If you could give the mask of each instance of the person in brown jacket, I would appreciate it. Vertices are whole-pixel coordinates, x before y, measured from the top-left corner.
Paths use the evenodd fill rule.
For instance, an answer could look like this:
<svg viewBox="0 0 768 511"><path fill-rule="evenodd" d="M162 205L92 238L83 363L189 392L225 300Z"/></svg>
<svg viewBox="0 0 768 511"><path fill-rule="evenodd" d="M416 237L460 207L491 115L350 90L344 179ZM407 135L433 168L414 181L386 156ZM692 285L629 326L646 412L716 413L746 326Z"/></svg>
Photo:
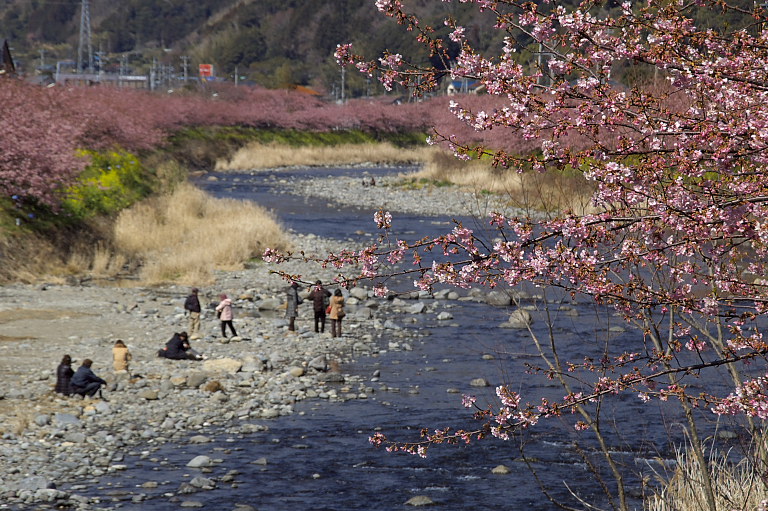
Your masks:
<svg viewBox="0 0 768 511"><path fill-rule="evenodd" d="M113 367L116 372L129 372L129 363L132 358L132 356L127 347L122 340L117 340L113 348Z"/></svg>
<svg viewBox="0 0 768 511"><path fill-rule="evenodd" d="M340 289L336 289L333 295L330 299L330 303L329 308L330 308L329 317L331 321L331 333L333 337L340 337L342 334L341 329L342 319L345 315L344 306L344 299Z"/></svg>

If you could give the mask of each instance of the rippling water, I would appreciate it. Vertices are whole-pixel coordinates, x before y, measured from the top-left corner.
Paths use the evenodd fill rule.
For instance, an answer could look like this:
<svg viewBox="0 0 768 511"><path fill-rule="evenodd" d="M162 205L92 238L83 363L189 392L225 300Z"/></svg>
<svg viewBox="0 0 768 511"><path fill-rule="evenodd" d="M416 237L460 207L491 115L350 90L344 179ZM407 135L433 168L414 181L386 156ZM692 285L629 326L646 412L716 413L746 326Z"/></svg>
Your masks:
<svg viewBox="0 0 768 511"><path fill-rule="evenodd" d="M371 447L367 440L377 427L393 438L415 440L421 427L476 426L461 405L461 395L447 389L478 395L478 403L492 401L493 385L506 382L528 395L560 399L564 391L541 375L526 372L526 363L538 363L528 332L498 328L510 311L469 302L442 302L437 309L451 311L454 320L437 322L433 316L413 316L417 322L400 324L430 334L412 343L412 351L389 351L342 368L346 372L368 375L379 369L380 381L368 383L375 390L367 399L342 403L304 402L296 406L296 415L264 422L271 430L246 436L232 436L210 430L216 442L202 445L170 445L144 456L137 452L125 457L129 469L116 477L103 478L83 493L102 496L104 505L130 509L178 509L182 500L198 501L208 509L234 509L236 504L248 504L260 509L361 510L400 510L411 496L427 495L443 510L495 509L555 509L539 488L536 477L553 496L579 508L578 499L606 507L608 503L581 455L597 448L591 435L577 435L572 426L579 417L569 416L550 420L507 442L492 439L468 446L433 447L427 460L408 455L394 455ZM606 401L603 426L619 463L648 475L664 466L686 434L674 409L663 404L643 405L632 395ZM371 229L371 210L329 207L325 201L275 194L276 173L253 175L220 175L218 181L203 181L197 184L217 196L251 199L274 210L284 223L296 231L346 239ZM640 333L621 329L621 320L588 303L568 303L552 315L553 334L557 336L562 357L568 361L600 356L605 339L618 343ZM180 496L168 496L200 472L184 467L188 461L199 453L223 460L204 476L220 478L232 470L239 471L231 483L219 483L218 489ZM422 235L431 220L398 214L396 225L403 231ZM629 478L635 505L640 506L641 483ZM473 378L487 378L492 387L478 389L468 386ZM546 322L539 316L533 327L538 334L546 336ZM493 475L490 470L502 464L512 468L509 475ZM350 169L322 170L324 174L355 172ZM146 480L160 483L157 488L141 488ZM364 169L372 174L385 173L391 169ZM316 171L293 170L293 177ZM714 423L704 425L705 432L714 432ZM140 503L131 502L137 494L144 494Z"/></svg>

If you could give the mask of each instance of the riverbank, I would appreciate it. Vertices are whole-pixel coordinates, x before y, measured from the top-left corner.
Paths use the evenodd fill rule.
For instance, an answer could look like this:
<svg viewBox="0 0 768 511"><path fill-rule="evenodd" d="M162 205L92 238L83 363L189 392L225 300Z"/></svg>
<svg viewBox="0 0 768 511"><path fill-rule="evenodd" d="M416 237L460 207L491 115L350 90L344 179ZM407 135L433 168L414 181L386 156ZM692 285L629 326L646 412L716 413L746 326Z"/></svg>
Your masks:
<svg viewBox="0 0 768 511"><path fill-rule="evenodd" d="M343 337L335 338L313 332L311 305L305 302L300 309L297 333L288 333L282 306L286 283L270 272L270 264L255 264L239 272L216 272L216 285L201 289L201 301L205 309L201 339L192 340L192 346L209 357L204 361L169 361L155 355L173 333L188 329L182 305L189 288L178 286L153 287L101 286L87 282L80 285L13 285L0 288L0 358L7 384L0 393L0 460L4 468L0 477L0 509L113 509L108 498L92 497L99 478L128 469L126 455L140 453L143 460L168 443L190 445L211 442L215 431L244 436L269 430L271 419L294 413L294 405L302 400L337 401L367 399L382 388L374 388L376 376L349 373L344 369L357 359L393 350L405 350L426 332L401 327L415 315L437 315L442 301L460 299L457 293L442 292L436 301L419 292L393 300L376 299L368 289L358 288L349 291ZM55 369L64 353L76 358L75 369L84 358L93 358L95 372L109 381L104 400L62 396L54 393ZM235 325L240 338L223 339L211 307L221 291L236 299ZM124 340L133 354L130 379L112 373L111 348L117 338ZM293 243L310 255L338 249L338 242L294 234ZM333 274L297 260L283 264L280 269L330 281ZM162 489L182 501L195 502L186 493L205 490L204 486L190 490L191 480ZM140 503L146 494L137 490L132 502ZM208 463L204 457L194 463Z"/></svg>

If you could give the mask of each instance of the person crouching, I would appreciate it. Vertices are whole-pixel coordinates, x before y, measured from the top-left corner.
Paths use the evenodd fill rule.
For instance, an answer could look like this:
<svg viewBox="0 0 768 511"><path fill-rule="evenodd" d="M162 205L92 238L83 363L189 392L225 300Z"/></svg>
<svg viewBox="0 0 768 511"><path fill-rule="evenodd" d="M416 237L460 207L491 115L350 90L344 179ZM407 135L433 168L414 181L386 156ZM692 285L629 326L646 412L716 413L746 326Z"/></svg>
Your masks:
<svg viewBox="0 0 768 511"><path fill-rule="evenodd" d="M85 397L93 397L97 392L102 400L101 386L106 385L106 381L95 374L91 368L93 362L89 359L84 359L82 364L73 375L70 383L71 387L72 393Z"/></svg>
<svg viewBox="0 0 768 511"><path fill-rule="evenodd" d="M172 337L166 344L165 348L159 350L158 355L160 357L176 360L203 360L205 357L194 350L190 346L187 333L183 331L179 333L175 333Z"/></svg>

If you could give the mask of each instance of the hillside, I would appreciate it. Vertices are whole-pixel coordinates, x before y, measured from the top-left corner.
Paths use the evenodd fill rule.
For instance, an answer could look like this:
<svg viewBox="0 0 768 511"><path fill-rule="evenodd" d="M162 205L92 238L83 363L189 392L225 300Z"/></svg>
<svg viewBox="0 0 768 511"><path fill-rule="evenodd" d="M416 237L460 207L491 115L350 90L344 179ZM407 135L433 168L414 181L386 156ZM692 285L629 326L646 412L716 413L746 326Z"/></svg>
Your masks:
<svg viewBox="0 0 768 511"><path fill-rule="evenodd" d="M183 61L187 61L189 75L194 76L200 63L212 63L218 77L232 79L236 72L239 78L272 88L301 84L331 93L340 81L340 71L331 56L337 44L349 41L367 55L375 56L386 50L406 52L427 58L425 52L413 42L413 38L394 22L377 12L373 0L200 0L196 2L181 0L127 0L120 2L89 0L93 51L104 71L117 72L122 63L126 72L147 73L153 65L172 67L175 73L183 74ZM81 0L47 0L33 1L9 0L0 4L0 39L8 38L20 69L30 75L43 65L50 70L60 61L76 59L80 32ZM441 18L449 13L464 14L471 11L467 6L424 1L416 3L420 12L437 27L442 27ZM500 43L491 38L490 17L473 14L468 28L473 39L481 48ZM348 73L346 85L353 96L379 92L375 84L354 73Z"/></svg>

